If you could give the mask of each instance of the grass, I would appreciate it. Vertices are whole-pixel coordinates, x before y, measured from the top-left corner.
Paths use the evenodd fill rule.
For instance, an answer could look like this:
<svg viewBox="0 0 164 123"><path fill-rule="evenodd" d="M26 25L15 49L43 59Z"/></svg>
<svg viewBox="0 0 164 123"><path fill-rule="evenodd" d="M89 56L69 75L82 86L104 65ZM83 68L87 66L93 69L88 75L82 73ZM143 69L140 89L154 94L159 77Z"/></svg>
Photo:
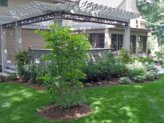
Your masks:
<svg viewBox="0 0 164 123"><path fill-rule="evenodd" d="M90 116L76 120L61 122L64 123L164 123L164 75L162 75L160 80L155 82L138 84L132 85L119 86L109 87L102 87L84 89L88 100L94 111ZM59 121L53 121L40 117L37 113L37 109L41 107L46 106L52 103L52 102L48 95L46 91L42 91L27 87L27 86L16 83L1 83L0 86L0 123L59 123Z"/></svg>

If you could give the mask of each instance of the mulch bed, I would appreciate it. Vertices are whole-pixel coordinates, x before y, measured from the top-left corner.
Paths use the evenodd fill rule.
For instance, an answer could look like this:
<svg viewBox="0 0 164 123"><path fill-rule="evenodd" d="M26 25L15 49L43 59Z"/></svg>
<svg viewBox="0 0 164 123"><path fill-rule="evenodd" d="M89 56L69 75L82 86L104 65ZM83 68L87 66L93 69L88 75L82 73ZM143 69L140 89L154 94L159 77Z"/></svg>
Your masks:
<svg viewBox="0 0 164 123"><path fill-rule="evenodd" d="M119 78L113 78L109 81L105 80L107 81L96 82L86 83L83 85L86 87L91 87L104 86L112 86L121 85L119 82Z"/></svg>
<svg viewBox="0 0 164 123"><path fill-rule="evenodd" d="M119 78L113 78L109 81L104 81L98 82L84 83L84 87L91 87L106 86L111 86L120 85L119 80ZM35 89L44 90L46 90L46 87L43 85L42 85L35 83L26 82L19 79L17 80L9 81L15 83L20 83L26 86L31 87Z"/></svg>
<svg viewBox="0 0 164 123"><path fill-rule="evenodd" d="M73 106L69 108L64 109L59 107L55 105L52 105L50 106L39 110L38 113L43 117L48 118L46 119L57 120L67 120L76 119L87 116L92 113L92 112L91 108L87 105L79 105Z"/></svg>

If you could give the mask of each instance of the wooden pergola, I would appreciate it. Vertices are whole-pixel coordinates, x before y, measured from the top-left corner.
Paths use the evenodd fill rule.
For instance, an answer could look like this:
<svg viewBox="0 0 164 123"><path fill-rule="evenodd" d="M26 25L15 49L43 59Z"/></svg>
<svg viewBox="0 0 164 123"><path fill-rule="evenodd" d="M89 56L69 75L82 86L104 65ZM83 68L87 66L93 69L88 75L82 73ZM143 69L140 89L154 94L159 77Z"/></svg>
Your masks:
<svg viewBox="0 0 164 123"><path fill-rule="evenodd" d="M78 1L54 4L36 1L27 3L28 4L18 6L18 7L14 9L8 10L6 15L2 16L0 16L1 44L2 67L2 71L3 70L7 67L7 48L6 29L9 28L15 28L15 34L16 52L22 49L21 45L22 41L21 34L22 26L41 22L51 20L58 19L75 20L73 21L89 22L105 24L112 25L116 25L123 26L125 29L125 34L124 39L125 37L126 42L124 42L124 48L125 48L129 49L130 45L130 25L129 27L130 20L136 18L140 16L139 12L136 7L136 0L105 0L109 3L106 5L97 3L97 1L102 1L100 0L90 0L84 1L86 0L82 0ZM116 7L112 7L112 2L119 2L120 4Z"/></svg>

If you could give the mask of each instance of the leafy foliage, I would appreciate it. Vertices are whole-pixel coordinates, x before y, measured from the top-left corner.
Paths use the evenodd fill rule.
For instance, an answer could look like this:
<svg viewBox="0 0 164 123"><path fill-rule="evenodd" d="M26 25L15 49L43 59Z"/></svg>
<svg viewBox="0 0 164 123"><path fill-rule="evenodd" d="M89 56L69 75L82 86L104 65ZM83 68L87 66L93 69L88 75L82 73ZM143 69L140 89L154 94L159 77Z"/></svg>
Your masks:
<svg viewBox="0 0 164 123"><path fill-rule="evenodd" d="M85 63L87 59L88 58L86 53L85 50L89 50L91 46L90 45L87 37L83 34L72 34L73 32L68 28L63 28L58 25L51 25L50 27L50 31L46 31L36 32L39 34L43 36L46 43L47 43L46 48L51 49L53 50L47 55L44 58L45 61L50 62L50 68L49 72L45 75L43 77L45 81L46 86L48 87L49 91L54 99L55 103L62 107L69 107L83 102L85 100L84 99L81 92L82 84L79 79L84 79L85 75L81 69Z"/></svg>
<svg viewBox="0 0 164 123"><path fill-rule="evenodd" d="M14 73L10 75L7 79L8 80L16 80L17 78L16 74Z"/></svg>
<svg viewBox="0 0 164 123"><path fill-rule="evenodd" d="M151 71L158 72L158 70L154 65L154 64L145 63L144 66L146 67L147 71Z"/></svg>
<svg viewBox="0 0 164 123"><path fill-rule="evenodd" d="M126 65L128 70L128 76L131 78L138 76L141 76L145 74L146 72L146 68L143 64L143 63L136 61L133 63L131 63Z"/></svg>
<svg viewBox="0 0 164 123"><path fill-rule="evenodd" d="M154 0L151 2L147 2L144 0L138 0L138 7L142 15L147 21L147 25L153 32L157 37L159 42L161 43L159 44L163 44L164 42L164 24L163 26L164 22L164 1L162 0Z"/></svg>
<svg viewBox="0 0 164 123"><path fill-rule="evenodd" d="M24 75L25 77L25 71L26 71L24 66L28 64L29 64L30 60L30 57L27 51L19 51L21 52L17 52L15 57L16 61L18 75L19 75L22 79Z"/></svg>
<svg viewBox="0 0 164 123"><path fill-rule="evenodd" d="M157 52L156 51L156 56L158 61L156 62L159 62L161 65L164 64L164 51L162 50Z"/></svg>
<svg viewBox="0 0 164 123"><path fill-rule="evenodd" d="M132 79L136 82L144 82L145 78L145 76L141 75L139 76L134 76Z"/></svg>
<svg viewBox="0 0 164 123"><path fill-rule="evenodd" d="M119 56L121 60L125 63L129 63L132 62L132 56L130 51L126 49L122 48Z"/></svg>
<svg viewBox="0 0 164 123"><path fill-rule="evenodd" d="M123 77L119 79L119 83L122 84L128 84L132 83L132 79L131 81L128 77Z"/></svg>
<svg viewBox="0 0 164 123"><path fill-rule="evenodd" d="M156 74L152 72L146 72L148 73L144 73L146 74L144 75L146 80L150 80L150 81L155 79L156 78Z"/></svg>
<svg viewBox="0 0 164 123"><path fill-rule="evenodd" d="M113 77L119 77L124 75L127 70L125 64L120 60L119 60L113 56L114 55L110 53L110 54L107 55L105 59L98 61L100 62L93 63L95 62L90 62L86 64L86 65L83 69L84 73L85 72L87 76L87 82L92 82L90 81L97 82L103 80L110 80L112 76Z"/></svg>
<svg viewBox="0 0 164 123"><path fill-rule="evenodd" d="M154 61L153 58L149 57L138 57L134 59L136 60L143 63L147 63L151 64L155 62Z"/></svg>

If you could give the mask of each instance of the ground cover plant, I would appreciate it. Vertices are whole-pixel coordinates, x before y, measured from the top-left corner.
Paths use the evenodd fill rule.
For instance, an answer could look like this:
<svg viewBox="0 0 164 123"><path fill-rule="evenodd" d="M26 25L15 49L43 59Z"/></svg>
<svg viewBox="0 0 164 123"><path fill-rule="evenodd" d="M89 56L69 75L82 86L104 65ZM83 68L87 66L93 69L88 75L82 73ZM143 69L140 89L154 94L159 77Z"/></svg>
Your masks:
<svg viewBox="0 0 164 123"><path fill-rule="evenodd" d="M0 83L0 123L59 123L103 123L107 122L112 123L163 123L164 119L163 115L164 113L164 75L162 75L159 80L154 81L154 82L129 85L115 86L110 87L108 86L92 88L87 88L83 90L86 95L86 100L87 98L89 104L92 106L93 112L92 114L86 117L74 120L60 121L46 119L40 116L37 112L42 107L52 104L53 100L48 96L48 92L45 90L37 90L28 86L23 85L19 83L9 83L11 82L4 83Z"/></svg>

